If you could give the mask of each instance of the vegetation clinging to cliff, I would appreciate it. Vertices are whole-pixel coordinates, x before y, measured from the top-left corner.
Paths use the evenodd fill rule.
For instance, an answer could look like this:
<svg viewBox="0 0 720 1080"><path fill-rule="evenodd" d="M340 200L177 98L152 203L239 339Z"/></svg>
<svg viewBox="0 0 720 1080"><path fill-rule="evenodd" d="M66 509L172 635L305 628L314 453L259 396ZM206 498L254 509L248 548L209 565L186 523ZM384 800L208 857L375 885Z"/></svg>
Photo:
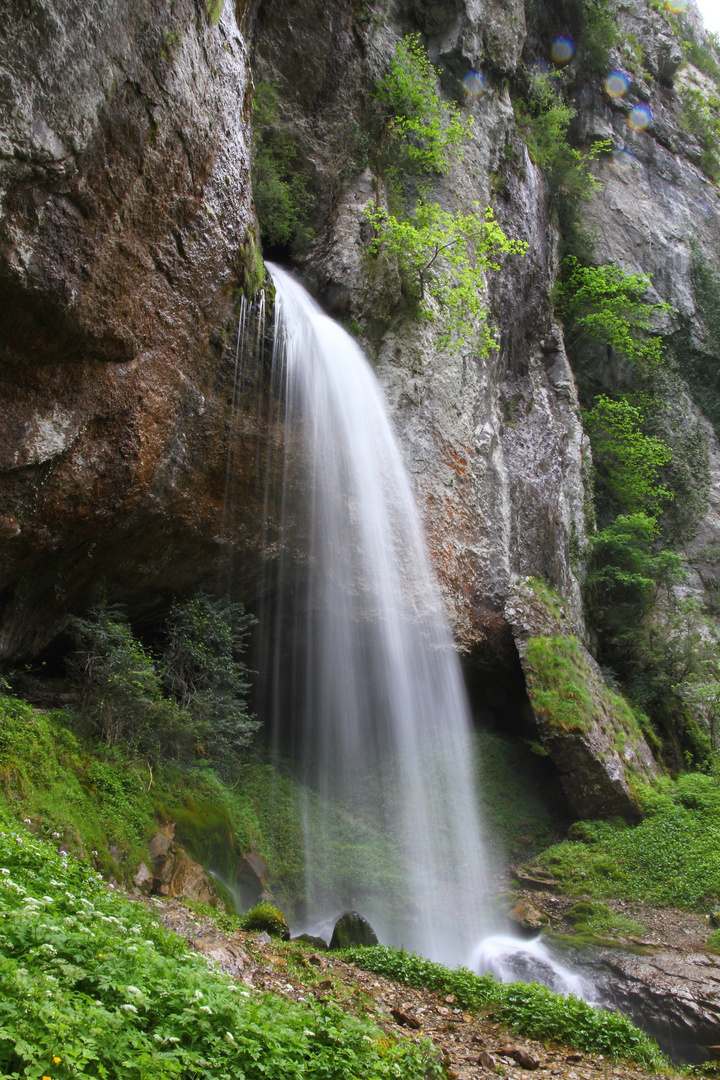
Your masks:
<svg viewBox="0 0 720 1080"><path fill-rule="evenodd" d="M439 343L455 351L474 338L480 355L487 355L495 341L487 325L486 271L499 269L498 260L502 254L525 254L527 244L507 237L488 207L483 214L478 203L469 214L447 212L431 199L432 175L444 175L462 154L462 143L472 130L472 117L463 122L456 104L443 102L436 89L436 75L417 34L397 43L388 74L379 80L377 96L385 111L380 140L375 160L377 196L365 209L365 217L372 224L373 235L367 247L367 255L396 259L408 297L422 316L434 321L440 308L444 330ZM380 181L385 183L389 207L385 210L380 201Z"/></svg>

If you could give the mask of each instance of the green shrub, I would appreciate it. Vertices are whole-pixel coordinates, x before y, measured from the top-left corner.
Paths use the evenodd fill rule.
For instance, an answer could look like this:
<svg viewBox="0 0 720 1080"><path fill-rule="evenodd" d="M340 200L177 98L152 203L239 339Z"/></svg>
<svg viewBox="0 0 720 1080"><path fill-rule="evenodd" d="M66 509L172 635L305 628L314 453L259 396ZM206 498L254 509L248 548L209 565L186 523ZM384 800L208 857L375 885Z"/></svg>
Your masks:
<svg viewBox="0 0 720 1080"><path fill-rule="evenodd" d="M276 87L261 82L255 89L253 108L252 171L254 205L260 226L261 239L266 246L283 247L292 244L300 247L307 246L315 236L307 221L315 199L309 189L310 179L298 160L298 151L292 139L280 121L280 106Z"/></svg>
<svg viewBox="0 0 720 1080"><path fill-rule="evenodd" d="M627 1058L652 1069L666 1063L654 1042L618 1013L601 1012L576 997L563 997L535 984L512 983L499 985L490 975L478 976L465 968L449 969L413 954L383 946L348 949L343 953L344 958L360 967L413 987L435 991L442 995L453 994L459 1007L472 1010L484 1009L496 1020L531 1038L551 1040L589 1052L598 1052L614 1058Z"/></svg>
<svg viewBox="0 0 720 1080"><path fill-rule="evenodd" d="M161 660L162 677L165 687L177 703L182 713L190 718L198 755L211 758L226 772L235 768L240 751L250 743L260 723L248 713L249 673L243 659L250 631L258 620L246 613L242 605L225 599L216 600L202 592L189 600L173 604L165 626L166 643Z"/></svg>
<svg viewBox="0 0 720 1080"><path fill-rule="evenodd" d="M133 634L126 617L120 609L101 602L92 609L87 618L74 617L68 622L75 642L75 648L68 665L81 691L80 717L84 726L109 747L125 745L157 757L163 749L175 744L178 750L186 748L191 736L173 703L164 697L154 657Z"/></svg>
<svg viewBox="0 0 720 1080"><path fill-rule="evenodd" d="M364 216L373 224L374 236L366 249L369 256L380 255L396 259L408 291L420 313L432 322L438 318L438 308L443 331L438 343L456 351L472 337L479 337L478 350L479 356L486 356L496 341L488 327L485 280L487 271L500 269L497 261L502 254L525 254L528 246L523 242L508 239L488 207L482 214L478 203L469 214L451 214L434 203L419 202L411 215L404 221L368 203Z"/></svg>
<svg viewBox="0 0 720 1080"><path fill-rule="evenodd" d="M399 185L406 174L446 174L454 161L461 159L463 142L472 132L472 117L463 120L456 103L443 101L437 91L437 72L430 62L418 34L414 34L398 42L391 59L389 71L378 80L376 98L383 110L381 138L378 143L376 158L376 171Z"/></svg>
<svg viewBox="0 0 720 1080"><path fill-rule="evenodd" d="M241 924L243 929L247 931L266 931L269 935L286 940L290 940L290 932L283 914L278 908L267 902L261 902L251 909L242 917Z"/></svg>
<svg viewBox="0 0 720 1080"><path fill-rule="evenodd" d="M208 967L206 957L188 952L182 939L165 931L143 904L133 904L104 887L96 875L25 830L19 832L0 809L0 1074L6 1078L104 1076L124 1080L146 1080L150 1077L184 1080L222 1080L230 1076L258 1080L347 1080L439 1077L443 1074L428 1042L392 1041L375 1028L328 1003L296 1003L273 994L261 994Z"/></svg>
<svg viewBox="0 0 720 1080"><path fill-rule="evenodd" d="M524 254L528 245L507 238L488 207L483 213L478 204L469 214L451 213L429 198L430 178L447 173L452 163L462 157L462 143L472 130L472 117L463 122L457 104L444 102L437 91L437 73L417 35L411 35L397 44L387 73L378 81L376 97L382 108L381 129L375 161L377 196L364 210L374 230L365 255L388 258L397 262L407 296L418 315L435 322L439 314L444 331L439 343L455 351L474 337L481 356L487 355L495 342L487 326L486 272L499 269L497 261L501 254ZM381 178L388 194L389 211L382 207L380 197Z"/></svg>

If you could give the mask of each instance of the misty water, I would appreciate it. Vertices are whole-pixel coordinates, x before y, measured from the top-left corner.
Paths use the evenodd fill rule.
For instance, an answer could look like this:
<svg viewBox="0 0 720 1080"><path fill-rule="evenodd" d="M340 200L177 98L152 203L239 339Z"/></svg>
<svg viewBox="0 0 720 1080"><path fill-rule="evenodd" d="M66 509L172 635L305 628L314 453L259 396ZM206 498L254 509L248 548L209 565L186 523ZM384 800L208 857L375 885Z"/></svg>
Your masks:
<svg viewBox="0 0 720 1080"><path fill-rule="evenodd" d="M355 907L369 919L382 940L452 965L462 963L506 977L535 978L564 992L584 992L582 982L555 962L543 945L497 934L503 929L491 912L492 870L480 820L469 711L460 666L408 478L378 381L357 343L323 311L287 272L269 267L276 290L272 393L282 404L270 426L270 441L280 439L282 463L270 503L280 509L274 537L276 568L272 667L276 725L291 733L309 795L303 816L307 906L304 930L329 936L334 921L344 909ZM329 807L343 805L360 832L389 840L389 884L374 866L351 862L340 883L327 864L333 841Z"/></svg>

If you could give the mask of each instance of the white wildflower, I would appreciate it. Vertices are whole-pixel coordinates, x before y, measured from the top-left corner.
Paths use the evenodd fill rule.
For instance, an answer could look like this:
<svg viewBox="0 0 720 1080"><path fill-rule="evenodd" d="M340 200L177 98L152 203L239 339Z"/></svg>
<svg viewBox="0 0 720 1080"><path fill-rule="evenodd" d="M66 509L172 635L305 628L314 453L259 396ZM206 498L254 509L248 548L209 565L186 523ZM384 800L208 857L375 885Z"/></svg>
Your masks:
<svg viewBox="0 0 720 1080"><path fill-rule="evenodd" d="M202 1011L208 1014L212 1014L212 1008L206 1005L204 1005L199 1007L199 1011Z"/></svg>
<svg viewBox="0 0 720 1080"><path fill-rule="evenodd" d="M143 991L136 987L131 985L126 986L126 991L133 994L138 995L142 995Z"/></svg>
<svg viewBox="0 0 720 1080"><path fill-rule="evenodd" d="M120 1009L125 1012L130 1013L137 1014L138 1010L134 1005L126 1003L120 1006Z"/></svg>
<svg viewBox="0 0 720 1080"><path fill-rule="evenodd" d="M202 990L196 989L190 1002L195 1002L201 1000L204 996Z"/></svg>
<svg viewBox="0 0 720 1080"><path fill-rule="evenodd" d="M303 1034L307 1037L314 1037L315 1033L309 1029L305 1029Z"/></svg>
<svg viewBox="0 0 720 1080"><path fill-rule="evenodd" d="M38 951L43 953L49 956L53 956L57 955L56 949L49 943L45 943L39 947Z"/></svg>
<svg viewBox="0 0 720 1080"><path fill-rule="evenodd" d="M231 1032L226 1032L224 1038L225 1040L230 1046L235 1047L237 1046L234 1037Z"/></svg>
<svg viewBox="0 0 720 1080"><path fill-rule="evenodd" d="M1 873L6 876L10 876L10 870L6 868L0 868L0 873Z"/></svg>

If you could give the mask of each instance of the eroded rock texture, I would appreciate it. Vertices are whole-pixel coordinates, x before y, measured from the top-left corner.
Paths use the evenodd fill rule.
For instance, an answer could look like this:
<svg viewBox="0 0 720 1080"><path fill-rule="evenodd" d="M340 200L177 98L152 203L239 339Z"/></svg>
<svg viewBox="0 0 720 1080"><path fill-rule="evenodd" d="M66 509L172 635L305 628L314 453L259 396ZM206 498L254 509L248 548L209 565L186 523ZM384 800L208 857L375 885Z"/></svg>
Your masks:
<svg viewBox="0 0 720 1080"><path fill-rule="evenodd" d="M579 591L570 556L571 541L584 536L583 491L584 446L575 390L560 331L552 316L549 294L556 270L554 233L548 227L547 189L516 131L506 78L518 65L525 37L524 5L469 2L366 5L361 15L350 5L328 5L312 0L268 0L260 9L254 32L256 78L276 86L282 105L281 126L297 146L316 194L315 244L294 254L299 271L319 299L349 324L357 323L387 395L427 527L431 549L460 648L481 663L509 664L513 648L502 610L517 575L540 574L558 587L581 619ZM443 89L473 117L473 134L460 163L435 184L434 197L447 209L468 211L491 203L507 234L528 242L527 258L509 257L490 283L490 299L498 333L498 349L484 359L472 341L455 353L439 346L440 326L412 318L403 302L400 281L392 269L363 256L363 208L374 192L369 160L377 133L373 102L377 79L386 69L398 39L417 30L426 35L430 56L442 70ZM476 101L464 100L461 80L470 67L484 68L488 90ZM368 146L352 136L356 130L370 134Z"/></svg>
<svg viewBox="0 0 720 1080"><path fill-rule="evenodd" d="M247 48L240 26L244 8L227 3L216 26L202 2L155 3L135 0L90 5L69 0L19 0L5 4L0 26L0 650L5 656L32 655L58 632L68 609L86 604L92 583L104 578L138 615L168 592L196 585L207 576L218 553L227 460L228 399L232 392L233 313L247 260L250 209L248 133L251 105Z"/></svg>

